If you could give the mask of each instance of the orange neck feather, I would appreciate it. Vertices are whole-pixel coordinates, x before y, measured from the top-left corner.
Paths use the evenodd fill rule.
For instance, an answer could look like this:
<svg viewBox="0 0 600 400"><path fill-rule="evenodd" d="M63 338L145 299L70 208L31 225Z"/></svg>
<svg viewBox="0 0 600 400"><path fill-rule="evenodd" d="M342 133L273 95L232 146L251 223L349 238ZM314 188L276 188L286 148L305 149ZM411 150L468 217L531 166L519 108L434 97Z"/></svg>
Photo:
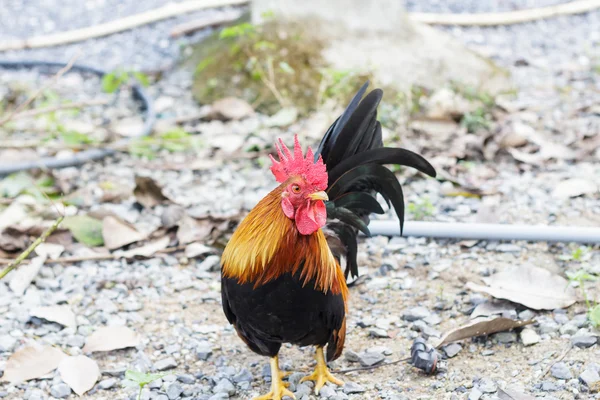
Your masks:
<svg viewBox="0 0 600 400"><path fill-rule="evenodd" d="M230 278L237 278L240 283L254 282L256 287L272 280L285 273L299 273L305 284L314 279L319 290L336 294L341 293L345 299L348 291L341 268L331 252L321 228L311 235L301 235L292 220L284 215L281 205L281 198L285 183L272 191L256 205L241 223L232 236L223 253L221 263L223 276Z"/></svg>

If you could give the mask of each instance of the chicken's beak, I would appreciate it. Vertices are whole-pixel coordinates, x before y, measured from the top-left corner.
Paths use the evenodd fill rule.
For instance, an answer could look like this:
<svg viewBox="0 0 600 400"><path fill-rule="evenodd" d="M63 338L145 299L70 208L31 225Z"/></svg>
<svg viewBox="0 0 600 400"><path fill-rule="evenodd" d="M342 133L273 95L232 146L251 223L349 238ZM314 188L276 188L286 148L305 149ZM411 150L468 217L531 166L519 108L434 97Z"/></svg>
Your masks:
<svg viewBox="0 0 600 400"><path fill-rule="evenodd" d="M310 194L308 197L310 197L308 198L314 201L318 200L327 201L329 200L328 196L325 191L321 191Z"/></svg>

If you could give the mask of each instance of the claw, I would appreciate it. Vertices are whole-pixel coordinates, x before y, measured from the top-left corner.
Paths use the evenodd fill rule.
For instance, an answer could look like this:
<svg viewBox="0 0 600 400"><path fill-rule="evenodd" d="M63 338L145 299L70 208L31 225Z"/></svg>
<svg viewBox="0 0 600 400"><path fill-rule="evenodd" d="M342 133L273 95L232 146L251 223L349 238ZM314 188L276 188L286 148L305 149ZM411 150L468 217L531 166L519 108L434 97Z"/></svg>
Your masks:
<svg viewBox="0 0 600 400"><path fill-rule="evenodd" d="M282 400L283 397L287 396L295 400L295 395L289 390L287 388L290 384L287 382L283 382L282 378L292 373L288 372L284 372L279 370L278 356L276 356L271 359L271 373L272 377L271 390L270 392L264 395L256 397L252 400Z"/></svg>
<svg viewBox="0 0 600 400"><path fill-rule="evenodd" d="M326 364L322 347L317 347L316 354L317 364L314 371L311 375L304 377L299 382L311 381L315 381L315 393L318 395L321 388L328 382L330 382L339 386L344 385L343 381L336 378L330 373Z"/></svg>

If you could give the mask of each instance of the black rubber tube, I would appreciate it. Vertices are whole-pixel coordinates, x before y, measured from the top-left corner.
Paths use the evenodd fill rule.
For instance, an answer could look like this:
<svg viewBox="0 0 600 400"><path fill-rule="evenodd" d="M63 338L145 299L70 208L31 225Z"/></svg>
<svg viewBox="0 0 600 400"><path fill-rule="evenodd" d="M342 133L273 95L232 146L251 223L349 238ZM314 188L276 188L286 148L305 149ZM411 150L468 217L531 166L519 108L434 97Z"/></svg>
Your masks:
<svg viewBox="0 0 600 400"><path fill-rule="evenodd" d="M79 152L71 157L65 158L47 157L32 161L20 162L9 165L0 163L0 176L31 169L42 168L54 169L80 165L92 161L96 161L111 155L115 154L115 150L104 148L99 148ZM144 118L144 123L141 136L147 136L151 133L156 121L156 115L154 109L152 100L142 86L138 84L133 84L132 89L134 99L140 103ZM0 68L9 69L34 68L38 67L56 69L63 68L68 64L60 62L32 60L0 60ZM107 72L98 68L80 64L74 64L67 73L73 72L88 73L103 77ZM116 146L120 146L127 143L129 139L124 139L116 142Z"/></svg>

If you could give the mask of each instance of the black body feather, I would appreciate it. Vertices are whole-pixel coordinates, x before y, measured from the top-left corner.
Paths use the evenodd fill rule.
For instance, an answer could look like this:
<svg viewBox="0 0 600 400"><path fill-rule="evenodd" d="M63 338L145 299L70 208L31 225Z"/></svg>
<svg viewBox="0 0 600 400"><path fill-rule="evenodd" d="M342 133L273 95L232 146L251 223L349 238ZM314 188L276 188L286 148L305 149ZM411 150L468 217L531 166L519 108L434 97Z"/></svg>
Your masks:
<svg viewBox="0 0 600 400"><path fill-rule="evenodd" d="M380 124L377 120L377 109L383 94L380 89L373 90L361 100L368 86L368 81L359 90L340 117L329 128L317 149L315 160L321 155L327 167L329 184L327 191L330 200L327 205L328 220L327 229L336 235L345 247L345 255L335 250L334 255L339 259L346 258L346 277L351 273L353 277L358 276L358 268L356 259L358 230L368 234L369 213L384 213L374 196L378 193L393 207L400 221L400 229L402 233L404 222L404 201L402 187L392 172L382 165L394 164L412 167L432 177L436 176L435 170L428 161L421 156L408 150L399 148L387 148L383 146Z"/></svg>

